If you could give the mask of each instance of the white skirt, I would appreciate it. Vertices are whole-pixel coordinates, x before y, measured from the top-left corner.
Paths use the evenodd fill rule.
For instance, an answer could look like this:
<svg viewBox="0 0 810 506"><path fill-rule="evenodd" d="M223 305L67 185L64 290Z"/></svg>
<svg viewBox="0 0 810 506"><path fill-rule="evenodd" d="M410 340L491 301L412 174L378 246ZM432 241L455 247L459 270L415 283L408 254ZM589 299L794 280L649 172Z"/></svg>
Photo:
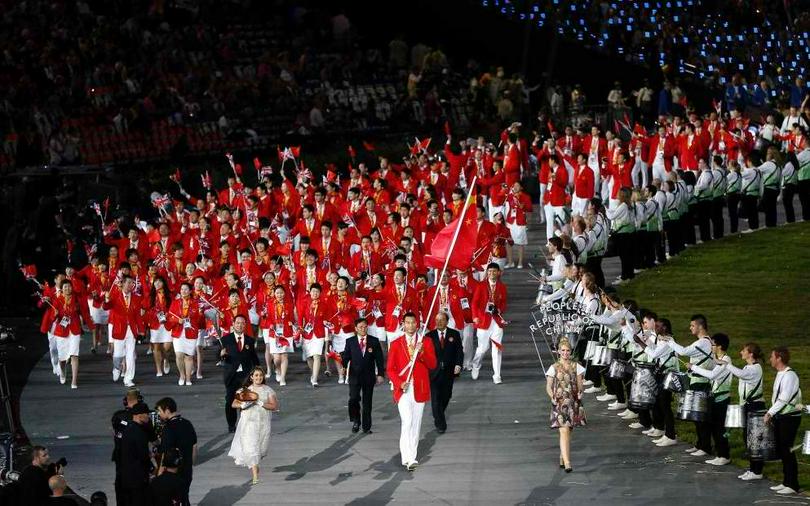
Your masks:
<svg viewBox="0 0 810 506"><path fill-rule="evenodd" d="M106 325L109 321L109 311L102 308L101 307L97 308L93 306L91 301L89 299L88 302L89 313L95 325Z"/></svg>
<svg viewBox="0 0 810 506"><path fill-rule="evenodd" d="M508 227L511 233L511 236L514 242L514 245L520 246L524 246L528 244L526 225L508 224Z"/></svg>
<svg viewBox="0 0 810 506"><path fill-rule="evenodd" d="M150 329L150 343L156 344L165 343L171 343L173 339L170 332L169 332L162 323L157 330Z"/></svg>
<svg viewBox="0 0 810 506"><path fill-rule="evenodd" d="M347 338L353 336L353 333L347 333L341 332L337 334L333 334L332 341L332 349L338 353L342 353L345 349L346 342Z"/></svg>
<svg viewBox="0 0 810 506"><path fill-rule="evenodd" d="M76 335L70 334L68 337L62 337L54 336L58 354L59 361L66 361L72 356L79 356L80 352L80 335Z"/></svg>
<svg viewBox="0 0 810 506"><path fill-rule="evenodd" d="M312 337L311 339L303 339L303 346L304 354L305 358L309 358L318 355L322 355L323 353L325 338Z"/></svg>
<svg viewBox="0 0 810 506"><path fill-rule="evenodd" d="M268 350L272 354L281 354L294 352L293 337L289 336L285 336L289 344L287 346L279 345L277 338L274 335L270 335L270 329L262 329L262 335Z"/></svg>
<svg viewBox="0 0 810 506"><path fill-rule="evenodd" d="M173 346L176 353L182 353L188 356L196 356L197 339L189 339L183 336L184 337L174 338L173 341Z"/></svg>

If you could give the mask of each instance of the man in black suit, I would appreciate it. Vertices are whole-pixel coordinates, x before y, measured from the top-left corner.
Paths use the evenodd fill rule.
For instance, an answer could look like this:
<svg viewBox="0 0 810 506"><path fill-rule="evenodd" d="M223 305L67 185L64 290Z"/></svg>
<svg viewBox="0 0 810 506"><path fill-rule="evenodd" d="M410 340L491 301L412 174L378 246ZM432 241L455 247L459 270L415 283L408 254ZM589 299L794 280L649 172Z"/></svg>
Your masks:
<svg viewBox="0 0 810 506"><path fill-rule="evenodd" d="M355 336L349 337L346 342L345 348L341 355L344 367L348 370L349 396L349 402L348 406L350 419L353 423L352 432L357 433L362 425L363 433L371 433L371 416L373 389L376 384L381 384L384 380L383 376L385 369L382 348L378 339L367 334L367 321L361 318L355 321ZM361 397L362 399L362 418L360 409Z"/></svg>
<svg viewBox="0 0 810 506"><path fill-rule="evenodd" d="M444 433L447 427L445 415L445 411L452 396L454 378L461 373L464 358L463 347L460 333L456 330L448 327L448 317L446 313L439 311L435 318L436 328L425 335L432 339L437 358L437 368L431 371L431 404L435 427L440 434Z"/></svg>
<svg viewBox="0 0 810 506"><path fill-rule="evenodd" d="M131 408L132 421L127 424L121 439L121 481L122 497L121 506L142 506L149 503L147 491L150 477L154 468L149 450L149 439L151 432L149 409L145 403L139 402Z"/></svg>
<svg viewBox="0 0 810 506"><path fill-rule="evenodd" d="M237 417L236 410L231 406L233 402L236 391L242 387L252 369L259 364L255 346L255 340L243 333L247 320L245 315L238 315L234 320L232 333L225 335L221 340L223 348L220 353L224 366L224 383L226 388L225 411L229 432L235 432Z"/></svg>

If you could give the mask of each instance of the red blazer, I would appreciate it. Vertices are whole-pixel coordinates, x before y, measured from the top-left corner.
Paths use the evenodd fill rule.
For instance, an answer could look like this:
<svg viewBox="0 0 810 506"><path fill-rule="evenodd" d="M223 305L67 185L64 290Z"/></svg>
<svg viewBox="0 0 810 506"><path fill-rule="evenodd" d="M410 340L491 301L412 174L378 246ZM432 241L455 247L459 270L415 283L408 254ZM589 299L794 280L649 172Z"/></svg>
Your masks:
<svg viewBox="0 0 810 506"><path fill-rule="evenodd" d="M481 283L468 275L464 285L462 286L457 276L452 277L450 281L451 285L458 289L460 297L466 297L470 302L471 307L473 296L477 287ZM465 310L464 311L465 322L472 322L472 308ZM511 232L510 237L511 239Z"/></svg>
<svg viewBox="0 0 810 506"><path fill-rule="evenodd" d="M417 315L417 319L420 320L419 315L419 306L416 292L412 286L405 285L405 291L403 299L400 301L396 292L396 285L391 281L387 279L386 290L386 312L385 323L386 331L393 332L397 330L406 312L412 312ZM399 312L395 317L394 313L399 306Z"/></svg>
<svg viewBox="0 0 810 506"><path fill-rule="evenodd" d="M502 316L506 311L507 293L505 285L500 280L496 282L494 298L490 292L489 281L485 279L476 287L472 302L472 317L478 319L478 323L475 325L476 329L480 329L484 330L488 329L492 320L492 315L486 309L489 303L494 303ZM503 327L501 319L497 317L496 322L498 326Z"/></svg>
<svg viewBox="0 0 810 506"><path fill-rule="evenodd" d="M316 309L313 308L311 297L308 295L300 298L297 305L298 321L302 336L306 339L310 339L314 337L321 338L326 337L328 331L324 323L329 321L334 316L335 312L334 307L329 300L321 296L318 301L318 305ZM304 331L308 324L312 324L312 328L310 332Z"/></svg>
<svg viewBox="0 0 810 506"><path fill-rule="evenodd" d="M587 164L581 167L577 166L575 168L575 173L574 190L577 197L585 199L591 199L594 195L594 174L592 169Z"/></svg>
<svg viewBox="0 0 810 506"><path fill-rule="evenodd" d="M672 162L672 158L676 153L676 146L675 139L670 135L666 135L664 139L663 155L666 172L671 171ZM648 138L647 165L652 166L658 151L660 143L660 136L657 134Z"/></svg>
<svg viewBox="0 0 810 506"><path fill-rule="evenodd" d="M431 338L423 338L423 347L415 361L410 386L413 390L415 402L427 402L430 398L430 370L435 369L437 361ZM397 404L403 393L401 384L408 379L409 371L399 374L407 366L411 359L407 344L407 339L405 335L391 343L387 359L386 374L393 384L393 400Z"/></svg>
<svg viewBox="0 0 810 506"><path fill-rule="evenodd" d="M189 303L187 311L184 313L182 309L182 299L178 298L173 301L170 307L170 313L167 317L166 327L171 333L174 338L185 337L189 339L197 339L199 336L199 330L205 327L204 315L200 312L199 303L193 297L189 297ZM188 318L190 324L190 328L185 328L181 318Z"/></svg>
<svg viewBox="0 0 810 506"><path fill-rule="evenodd" d="M144 318L147 327L151 330L158 330L161 324L158 317L158 313L162 312L166 318L164 324L168 325L169 318L168 311L171 305L172 299L170 297L161 301L159 296L156 295L154 305L149 307L150 302L148 297L143 298L146 312Z"/></svg>
<svg viewBox="0 0 810 506"><path fill-rule="evenodd" d="M379 291L363 288L358 288L355 295L359 298L363 298L367 301L365 313L366 319L370 325L376 325L379 327L385 327L387 300L387 291L383 289ZM375 318L374 313L375 308L379 310L380 316Z"/></svg>
<svg viewBox="0 0 810 506"><path fill-rule="evenodd" d="M522 191L518 194L510 193L507 200L509 205L510 210L505 218L506 218L507 223L525 226L527 221L526 218L526 214L532 212L533 208L530 196Z"/></svg>
<svg viewBox="0 0 810 506"><path fill-rule="evenodd" d="M267 310L266 317L262 320L266 323L261 327L268 329L271 337L275 337L275 325L282 325L283 337L289 338L293 336L294 310L294 305L289 297L285 295L285 299L279 308L275 298L267 302Z"/></svg>
<svg viewBox="0 0 810 506"><path fill-rule="evenodd" d="M58 337L67 337L70 335L81 335L82 331L82 320L87 327L92 327L93 325L87 305L84 300L72 294L70 303L66 304L64 295L60 295L52 300L53 307L49 306L45 316L42 321L41 330L44 334L48 332L55 321L56 325L53 334ZM62 317L70 318L66 326L62 325Z"/></svg>
<svg viewBox="0 0 810 506"><path fill-rule="evenodd" d="M143 319L141 313L143 307L143 303L141 297L131 293L129 306L125 305L124 294L119 290L110 292L110 300L102 304L102 308L109 311L109 321L112 326L112 339L121 340L125 339L128 329L132 330L133 336L137 336L143 334Z"/></svg>
<svg viewBox="0 0 810 506"><path fill-rule="evenodd" d="M361 272L367 272L369 276L384 271L383 262L380 256L377 252L371 251L369 253L368 261L364 261L363 252L359 251L352 256L348 266L348 270L351 276L356 279L359 278Z"/></svg>
<svg viewBox="0 0 810 506"><path fill-rule="evenodd" d="M462 331L466 323L465 312L462 306L462 299L467 299L466 305L469 311L471 301L467 296L466 291L455 285L454 287L452 283L448 285L448 301L449 309L455 324L455 328ZM431 329L435 328L435 316L439 311L441 304L441 295L438 296L433 311L428 314L431 302L439 286L434 285L428 289L424 302L423 309L423 314L427 314L427 328Z"/></svg>

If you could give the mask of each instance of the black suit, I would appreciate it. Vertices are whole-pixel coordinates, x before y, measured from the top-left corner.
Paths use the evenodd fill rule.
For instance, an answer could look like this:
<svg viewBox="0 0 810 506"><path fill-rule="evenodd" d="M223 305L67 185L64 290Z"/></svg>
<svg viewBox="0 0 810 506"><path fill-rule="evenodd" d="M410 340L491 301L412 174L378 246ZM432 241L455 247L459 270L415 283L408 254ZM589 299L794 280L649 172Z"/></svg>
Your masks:
<svg viewBox="0 0 810 506"><path fill-rule="evenodd" d="M224 374L224 382L226 389L225 408L226 418L229 428L232 429L236 426L237 414L232 405L236 391L242 387L252 369L260 364L256 352L254 339L243 334L243 350L239 351L235 334L229 333L221 339L222 344L227 353L222 359L224 364L223 370Z"/></svg>
<svg viewBox="0 0 810 506"><path fill-rule="evenodd" d="M451 398L455 374L454 370L456 366L462 367L464 358L463 346L460 333L456 330L449 327L445 329L443 343L440 342L439 329L434 329L426 334L432 339L437 358L437 367L431 371L431 406L436 428L442 431L446 430L445 411Z"/></svg>
<svg viewBox="0 0 810 506"><path fill-rule="evenodd" d="M383 352L379 341L375 336L366 335L365 349L361 350L358 336L349 337L346 342L345 348L341 355L344 367L349 368L348 382L349 386L349 402L348 406L350 420L355 423L362 423L363 430L368 431L371 427L371 416L373 389L376 383L376 375L384 376L385 367L383 359ZM361 391L362 393L362 418L360 413Z"/></svg>
<svg viewBox="0 0 810 506"><path fill-rule="evenodd" d="M153 468L149 451L149 427L130 421L124 430L121 442L121 459L120 463L121 477L120 484L123 492L121 506L144 506L149 504L147 489L151 472Z"/></svg>

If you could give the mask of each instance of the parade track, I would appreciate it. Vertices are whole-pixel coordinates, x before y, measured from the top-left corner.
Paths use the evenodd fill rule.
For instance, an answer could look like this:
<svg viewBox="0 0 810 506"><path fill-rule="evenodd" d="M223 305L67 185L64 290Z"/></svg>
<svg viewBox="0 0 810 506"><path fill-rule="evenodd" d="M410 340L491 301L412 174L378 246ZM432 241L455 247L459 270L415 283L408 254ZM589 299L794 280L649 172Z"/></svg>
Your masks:
<svg viewBox="0 0 810 506"><path fill-rule="evenodd" d="M528 330L536 287L525 270L510 270L504 275L509 291L508 328L504 338L503 385L492 384L489 356L476 383L465 373L457 383L448 412L448 431L440 436L434 429L429 404L425 410L416 472L410 473L402 468L398 451L399 419L387 385L375 389L372 434L351 434L347 411L348 388L332 378L321 378L321 388L311 389L299 354L292 355L287 387L270 382L280 398L281 410L274 415L270 455L261 464L261 483L251 487L249 470L236 467L227 455L231 439L224 420L221 370L214 368L214 350L207 351L205 377L190 387L177 387L175 374L156 379L151 359L140 345L136 381L150 407L162 396L174 396L183 415L194 423L199 437L199 455L191 491L192 504L219 506L233 504L383 504L387 503L496 504L582 504L588 500L604 504L676 504L694 500L723 504L809 504L805 497L783 498L767 490L772 481L741 482L735 478L744 471L734 466L714 467L684 453L687 443L659 449L589 395L585 398L588 426L574 430L572 450L573 473L567 475L558 466L558 435L548 427L549 408L542 371ZM110 415L120 407L125 388L111 382L109 357L89 354L86 340L83 344L79 390L58 383L44 355L31 373L22 395L22 419L32 443L47 445L53 458L68 457L66 472L67 482L83 497L103 489L112 500L114 469L110 459L112 447ZM528 251L537 252L544 232L534 225ZM607 280L617 275L617 259L605 260ZM539 342L546 368L552 359L543 341Z"/></svg>

